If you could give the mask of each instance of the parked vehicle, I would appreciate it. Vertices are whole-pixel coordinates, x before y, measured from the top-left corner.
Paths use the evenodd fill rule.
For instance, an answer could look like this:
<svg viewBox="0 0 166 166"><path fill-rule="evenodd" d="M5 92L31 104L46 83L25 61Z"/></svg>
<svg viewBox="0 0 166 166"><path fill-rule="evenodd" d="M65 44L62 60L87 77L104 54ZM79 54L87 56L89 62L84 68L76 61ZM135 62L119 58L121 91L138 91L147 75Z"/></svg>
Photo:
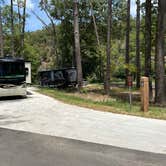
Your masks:
<svg viewBox="0 0 166 166"><path fill-rule="evenodd" d="M26 76L25 67L25 63L24 59L20 58L15 58L8 56L7 57L1 58L0 59L0 97L11 96L26 96Z"/></svg>
<svg viewBox="0 0 166 166"><path fill-rule="evenodd" d="M77 82L77 72L75 68L64 68L66 69L50 70L40 71L39 74L39 81L41 86L50 87L61 87L76 86Z"/></svg>

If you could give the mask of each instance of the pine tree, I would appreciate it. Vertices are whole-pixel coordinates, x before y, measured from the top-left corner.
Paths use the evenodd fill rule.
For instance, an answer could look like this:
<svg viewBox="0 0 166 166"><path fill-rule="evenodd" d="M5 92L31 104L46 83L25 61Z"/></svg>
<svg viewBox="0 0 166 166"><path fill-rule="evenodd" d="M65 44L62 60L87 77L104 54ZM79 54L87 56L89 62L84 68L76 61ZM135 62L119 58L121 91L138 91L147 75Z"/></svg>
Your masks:
<svg viewBox="0 0 166 166"><path fill-rule="evenodd" d="M159 0L158 3L158 21L157 38L157 51L155 63L156 69L156 77L155 84L156 82L155 96L155 100L157 104L161 104L162 105L166 103L166 93L165 76L164 58L164 35L166 27L165 27L166 25L164 25L164 21L166 17L165 5L165 0Z"/></svg>
<svg viewBox="0 0 166 166"><path fill-rule="evenodd" d="M149 77L149 86L150 98L152 98L152 86L151 73L152 75L151 70L151 50L152 46L151 39L152 34L151 33L152 30L151 25L151 16L152 4L151 0L146 0L145 8L146 12L145 10L146 15L145 16L145 76L148 77Z"/></svg>
<svg viewBox="0 0 166 166"><path fill-rule="evenodd" d="M13 8L13 0L11 0L11 8L10 6L11 14L10 12L11 16L11 55L14 56L15 55L14 46L14 21Z"/></svg>
<svg viewBox="0 0 166 166"><path fill-rule="evenodd" d="M3 49L4 45L3 36L3 32L2 19L1 6L0 7L0 56L3 57L4 55L4 47ZM1 4L0 3L0 5L1 5Z"/></svg>
<svg viewBox="0 0 166 166"><path fill-rule="evenodd" d="M127 17L126 24L127 22L126 29L126 52L125 59L126 69L125 74L126 72L125 76L126 74L126 82L125 83L127 87L127 78L129 75L130 74L129 71L130 55L129 52L130 54L130 0L128 0L127 3Z"/></svg>
<svg viewBox="0 0 166 166"><path fill-rule="evenodd" d="M107 47L106 51L107 59L106 74L105 81L105 91L108 96L110 92L110 83L111 67L110 59L111 53L111 37L112 21L112 0L108 0L108 16L107 31Z"/></svg>
<svg viewBox="0 0 166 166"><path fill-rule="evenodd" d="M137 68L136 75L136 87L139 88L140 88L140 80L141 72L140 57L140 0L137 0L136 2L137 6L137 10L136 23L136 70Z"/></svg>
<svg viewBox="0 0 166 166"><path fill-rule="evenodd" d="M77 71L77 75L78 89L80 90L82 87L83 83L82 68L81 60L80 45L80 41L79 26L79 19L78 15L79 17L78 6L78 1L76 0L72 1L74 2L74 31L75 47L75 53L76 61Z"/></svg>

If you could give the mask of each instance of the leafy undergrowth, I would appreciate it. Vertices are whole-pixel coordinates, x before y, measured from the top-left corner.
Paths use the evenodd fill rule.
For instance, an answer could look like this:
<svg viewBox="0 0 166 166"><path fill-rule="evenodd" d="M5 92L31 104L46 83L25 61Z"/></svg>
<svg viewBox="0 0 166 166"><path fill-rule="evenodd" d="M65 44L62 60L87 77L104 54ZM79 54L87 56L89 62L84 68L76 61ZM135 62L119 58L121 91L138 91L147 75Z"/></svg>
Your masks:
<svg viewBox="0 0 166 166"><path fill-rule="evenodd" d="M103 98L101 98L101 100L94 99L96 98L96 94L94 93L87 92L85 88L82 93L78 93L74 90L60 90L54 89L42 88L37 91L39 92L59 100L65 103L66 103L83 107L90 108L96 110L110 112L116 113L123 114L138 116L150 118L162 119L166 120L166 108L154 107L150 107L148 112L144 113L145 112L140 111L140 103L134 103L130 109L130 107L129 103L113 98L109 97L106 98L105 96L101 94L100 97L103 96ZM97 95L97 98L99 98L99 95Z"/></svg>

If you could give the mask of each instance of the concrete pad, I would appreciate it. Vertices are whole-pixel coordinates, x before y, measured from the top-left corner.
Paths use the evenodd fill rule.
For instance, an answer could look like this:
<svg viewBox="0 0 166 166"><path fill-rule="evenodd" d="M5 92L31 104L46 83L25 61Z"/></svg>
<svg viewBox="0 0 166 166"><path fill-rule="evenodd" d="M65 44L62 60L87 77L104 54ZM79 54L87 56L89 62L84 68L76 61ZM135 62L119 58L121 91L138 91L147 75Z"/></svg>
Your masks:
<svg viewBox="0 0 166 166"><path fill-rule="evenodd" d="M30 91L34 94L29 95L27 99L7 100L0 100L0 127L37 133L68 138L97 143L116 146L126 148L157 153L161 153L166 154L166 121L162 120L149 119L131 116L117 114L97 111L92 110L71 105L65 104L50 97L45 96L37 93L33 91Z"/></svg>

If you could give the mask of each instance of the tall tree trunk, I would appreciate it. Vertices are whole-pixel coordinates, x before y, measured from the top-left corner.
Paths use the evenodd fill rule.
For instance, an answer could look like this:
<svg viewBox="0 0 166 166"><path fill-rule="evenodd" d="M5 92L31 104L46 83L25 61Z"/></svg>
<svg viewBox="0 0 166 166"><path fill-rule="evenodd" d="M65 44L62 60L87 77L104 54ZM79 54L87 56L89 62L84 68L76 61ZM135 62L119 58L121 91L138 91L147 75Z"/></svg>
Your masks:
<svg viewBox="0 0 166 166"><path fill-rule="evenodd" d="M157 74L157 72L156 74L158 66L157 62L158 56L158 23L159 19L158 21L159 15L159 13L157 13L156 27L156 31L155 34L156 32L155 37L155 101L156 103L157 89L158 86L156 85L158 84L157 77L156 78Z"/></svg>
<svg viewBox="0 0 166 166"><path fill-rule="evenodd" d="M75 51L76 61L77 71L77 75L78 89L80 90L82 87L83 83L82 68L81 60L80 47L80 41L79 26L79 19L78 14L79 16L78 7L78 1L76 0L74 0L74 31L75 47Z"/></svg>
<svg viewBox="0 0 166 166"><path fill-rule="evenodd" d="M165 87L166 89L165 80L165 75L164 58L164 35L166 27L165 26L164 20L166 13L164 9L165 8L164 3L165 0L159 0L158 3L158 22L157 39L157 53L155 62L156 64L156 77L155 84L156 82L155 96L155 100L157 104L161 104L162 105L166 103L166 96Z"/></svg>
<svg viewBox="0 0 166 166"><path fill-rule="evenodd" d="M102 74L103 66L101 52L101 47L100 40L99 36L98 29L96 22L96 19L94 15L93 5L91 1L90 0L91 13L93 21L95 33L96 34L96 38L99 50L99 54L100 66L100 70L99 68L100 72L99 70L100 81L104 80L101 78L103 78Z"/></svg>
<svg viewBox="0 0 166 166"><path fill-rule="evenodd" d="M24 4L23 9L23 21L22 25L21 38L21 50L23 55L24 43L25 29L26 13L26 0L24 0L23 6Z"/></svg>
<svg viewBox="0 0 166 166"><path fill-rule="evenodd" d="M51 23L52 27L52 36L53 40L52 38L53 43L52 46L53 50L52 48L52 54L56 56L56 65L59 66L59 60L56 47L57 43L57 39L56 41L57 37L56 30L56 25L55 25L53 20L49 14L46 7L45 6L44 10Z"/></svg>
<svg viewBox="0 0 166 166"><path fill-rule="evenodd" d="M110 83L111 67L110 57L111 55L111 38L112 22L112 0L108 0L108 16L107 31L107 46L106 50L107 60L106 70L105 85L105 91L108 96L110 93Z"/></svg>
<svg viewBox="0 0 166 166"><path fill-rule="evenodd" d="M20 36L19 45L20 46L18 52L19 56L21 53L21 49L22 51L21 44L21 38L22 32L21 34L22 30L22 22L21 13L20 8L21 10L21 4L20 0L17 0L17 9L19 21L19 23L18 27Z"/></svg>
<svg viewBox="0 0 166 166"><path fill-rule="evenodd" d="M141 72L140 57L140 0L137 0L136 2L137 6L137 10L136 23L136 69L137 67L136 76L136 87L139 88L140 88L140 80Z"/></svg>
<svg viewBox="0 0 166 166"><path fill-rule="evenodd" d="M94 28L96 36L97 43L100 48L100 41L99 37L98 30L96 22L96 19L94 15L93 6L92 2L90 2L91 12L92 17L94 26Z"/></svg>
<svg viewBox="0 0 166 166"><path fill-rule="evenodd" d="M14 22L13 9L13 0L11 0L11 14L10 12L11 16L11 55L14 56L15 55L14 48Z"/></svg>
<svg viewBox="0 0 166 166"><path fill-rule="evenodd" d="M152 80L151 75L151 11L152 5L151 0L146 0L146 9L145 24L145 76L148 77L149 77L149 90L150 88L149 93L151 100L152 98L152 82L151 78Z"/></svg>
<svg viewBox="0 0 166 166"><path fill-rule="evenodd" d="M3 57L4 55L4 47L3 49L4 45L3 36L3 32L2 19L1 6L0 7L0 56Z"/></svg>
<svg viewBox="0 0 166 166"><path fill-rule="evenodd" d="M20 6L20 2L21 1L17 0L17 8L18 12L19 24L19 32L21 35L21 26L22 28L21 23L21 17Z"/></svg>
<svg viewBox="0 0 166 166"><path fill-rule="evenodd" d="M59 59L57 51L57 37L56 30L56 26L53 19L50 15L48 9L48 4L47 3L49 2L45 1L40 1L41 6L47 16L51 23L52 27L52 47L51 54L55 55L56 59L56 64L58 68L59 64ZM39 18L38 15L37 17Z"/></svg>
<svg viewBox="0 0 166 166"><path fill-rule="evenodd" d="M126 77L125 85L127 86L127 78L130 73L129 72L130 55L130 0L128 0L127 3L127 17L126 24L127 22L126 31L126 52L125 59L126 69L125 73Z"/></svg>

